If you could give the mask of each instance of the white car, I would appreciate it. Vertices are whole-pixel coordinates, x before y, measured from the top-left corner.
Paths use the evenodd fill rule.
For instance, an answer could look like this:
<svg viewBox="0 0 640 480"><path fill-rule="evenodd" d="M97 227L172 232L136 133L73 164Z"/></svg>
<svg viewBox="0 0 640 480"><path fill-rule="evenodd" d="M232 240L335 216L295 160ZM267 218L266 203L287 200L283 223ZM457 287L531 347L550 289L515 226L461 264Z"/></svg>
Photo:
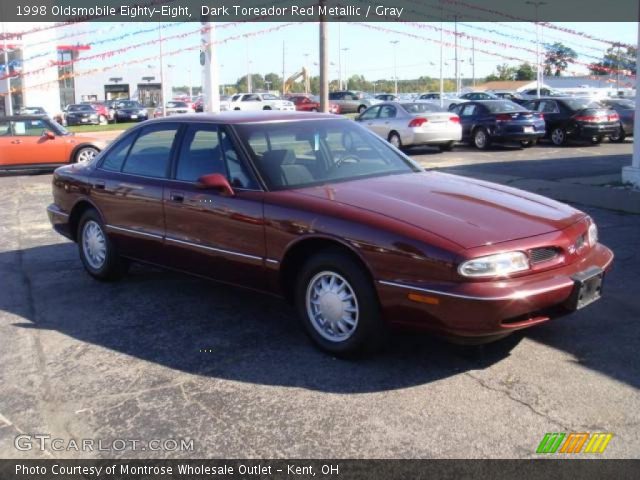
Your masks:
<svg viewBox="0 0 640 480"><path fill-rule="evenodd" d="M271 110L292 111L296 110L294 103L286 100L283 100L272 94L266 93L240 93L232 96L229 102L228 110Z"/></svg>
<svg viewBox="0 0 640 480"><path fill-rule="evenodd" d="M195 111L189 103L182 101L170 101L166 103L165 108L166 116L169 116L179 114L195 113ZM163 117L163 112L161 107L157 107L154 113L154 118Z"/></svg>

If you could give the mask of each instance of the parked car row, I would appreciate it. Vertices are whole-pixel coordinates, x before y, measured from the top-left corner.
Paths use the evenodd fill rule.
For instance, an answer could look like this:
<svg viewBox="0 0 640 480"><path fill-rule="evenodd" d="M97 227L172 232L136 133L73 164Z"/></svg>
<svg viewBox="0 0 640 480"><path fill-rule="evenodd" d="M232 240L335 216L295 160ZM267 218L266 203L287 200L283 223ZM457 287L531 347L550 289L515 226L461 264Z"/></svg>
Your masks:
<svg viewBox="0 0 640 480"><path fill-rule="evenodd" d="M453 104L446 108L440 107L438 100L433 99L410 102L384 102L366 109L355 120L399 148L422 145L434 145L448 150L458 141L469 143L482 150L489 148L494 143L516 143L525 148L533 146L542 138L547 138L556 146L566 145L569 140L585 140L597 145L606 137L618 143L633 132L633 103L628 100L614 99L599 103L586 98L568 97L544 97L520 104L496 97L488 99L474 93L467 98L479 98Z"/></svg>

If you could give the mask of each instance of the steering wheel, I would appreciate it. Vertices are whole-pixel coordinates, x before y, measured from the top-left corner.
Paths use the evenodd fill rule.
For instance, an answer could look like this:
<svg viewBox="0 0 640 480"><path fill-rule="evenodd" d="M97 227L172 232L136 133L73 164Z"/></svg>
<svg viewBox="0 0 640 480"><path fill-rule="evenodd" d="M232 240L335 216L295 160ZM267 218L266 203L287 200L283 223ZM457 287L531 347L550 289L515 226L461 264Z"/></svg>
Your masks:
<svg viewBox="0 0 640 480"><path fill-rule="evenodd" d="M333 172L339 168L345 163L358 163L362 160L357 156L352 154L348 154L336 160L334 164L330 167L330 172Z"/></svg>

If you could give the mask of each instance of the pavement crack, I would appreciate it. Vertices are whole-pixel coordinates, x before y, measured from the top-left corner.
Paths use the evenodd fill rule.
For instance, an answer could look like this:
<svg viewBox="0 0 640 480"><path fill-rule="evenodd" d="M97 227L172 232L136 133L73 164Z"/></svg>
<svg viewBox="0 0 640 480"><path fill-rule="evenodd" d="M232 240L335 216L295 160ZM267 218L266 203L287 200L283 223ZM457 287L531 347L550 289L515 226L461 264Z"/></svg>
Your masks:
<svg viewBox="0 0 640 480"><path fill-rule="evenodd" d="M476 381L481 387L494 392L501 393L511 400L524 406L536 415L545 419L561 427L566 431L570 431L571 427L568 426L560 421L553 418L549 415L536 409L529 403L514 396L507 390L502 389L490 386L490 385L480 378L475 376L468 372L464 374Z"/></svg>

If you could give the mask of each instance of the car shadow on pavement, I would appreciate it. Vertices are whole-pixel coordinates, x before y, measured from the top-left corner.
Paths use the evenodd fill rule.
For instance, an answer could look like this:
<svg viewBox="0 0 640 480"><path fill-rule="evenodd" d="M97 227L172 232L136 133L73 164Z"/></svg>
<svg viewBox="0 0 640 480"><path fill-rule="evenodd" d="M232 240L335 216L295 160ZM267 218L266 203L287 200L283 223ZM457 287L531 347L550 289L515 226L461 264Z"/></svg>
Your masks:
<svg viewBox="0 0 640 480"><path fill-rule="evenodd" d="M66 370L67 354L79 348L78 341L99 346L135 358L191 374L259 384L296 387L336 393L357 393L393 390L424 384L472 370L484 369L507 357L520 340L519 335L482 347L458 346L432 336L401 333L394 334L382 352L350 360L338 359L317 350L306 337L298 323L292 308L279 299L151 267L134 265L129 275L117 283L103 283L90 278L82 269L74 244L65 243L0 253L0 274L9 276L11 288L0 290L0 309L21 317L21 321L13 321L10 326L23 330L39 330L41 343L58 342L47 354L47 362L56 363ZM55 331L68 338L53 341L46 331ZM101 349L91 349L96 362L103 364Z"/></svg>

